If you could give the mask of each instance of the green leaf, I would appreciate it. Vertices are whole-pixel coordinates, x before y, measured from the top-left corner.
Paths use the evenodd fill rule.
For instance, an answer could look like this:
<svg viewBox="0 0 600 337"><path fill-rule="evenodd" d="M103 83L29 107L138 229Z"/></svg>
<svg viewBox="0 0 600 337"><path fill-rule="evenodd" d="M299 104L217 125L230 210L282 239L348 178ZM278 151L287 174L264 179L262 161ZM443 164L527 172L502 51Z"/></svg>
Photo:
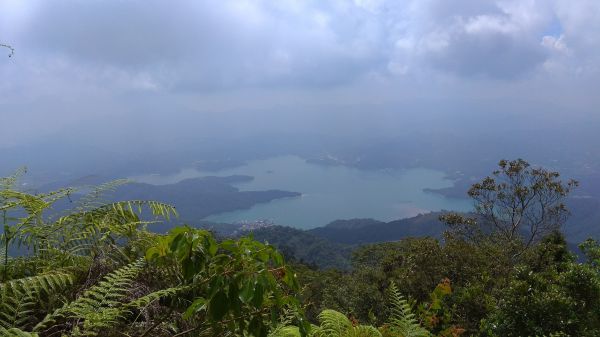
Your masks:
<svg viewBox="0 0 600 337"><path fill-rule="evenodd" d="M205 310L207 301L205 298L200 297L195 300L194 301L187 309L184 314L184 319L188 319L200 311Z"/></svg>
<svg viewBox="0 0 600 337"><path fill-rule="evenodd" d="M256 308L260 308L263 302L264 296L264 287L261 283L257 281L254 288L254 294L252 299L252 303Z"/></svg>
<svg viewBox="0 0 600 337"><path fill-rule="evenodd" d="M159 250L158 247L151 247L146 251L145 258L149 261L161 255Z"/></svg>
<svg viewBox="0 0 600 337"><path fill-rule="evenodd" d="M203 270L204 264L203 260L199 257L195 256L190 257L192 258L186 259L182 262L183 275L186 280L191 280L197 274Z"/></svg>
<svg viewBox="0 0 600 337"><path fill-rule="evenodd" d="M209 314L213 320L218 321L222 319L227 313L229 309L229 300L227 296L223 290L220 290L211 298L209 308Z"/></svg>
<svg viewBox="0 0 600 337"><path fill-rule="evenodd" d="M251 321L248 327L248 329L252 334L253 336L262 337L267 336L267 328L260 317L256 316L251 320Z"/></svg>
<svg viewBox="0 0 600 337"><path fill-rule="evenodd" d="M254 285L252 281L247 281L242 288L239 293L239 299L244 303L249 303L252 298L254 294Z"/></svg>

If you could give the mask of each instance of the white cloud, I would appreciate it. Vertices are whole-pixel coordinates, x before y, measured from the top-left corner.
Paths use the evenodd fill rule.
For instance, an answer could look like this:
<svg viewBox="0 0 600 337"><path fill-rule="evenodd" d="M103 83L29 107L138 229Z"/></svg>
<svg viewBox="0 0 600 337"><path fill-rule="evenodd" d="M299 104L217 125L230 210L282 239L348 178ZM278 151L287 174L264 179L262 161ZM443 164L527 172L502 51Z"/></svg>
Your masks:
<svg viewBox="0 0 600 337"><path fill-rule="evenodd" d="M33 1L27 3L12 0L0 2L0 40L14 45L18 54L12 61L0 63L0 84L0 108L13 118L22 120L22 129L35 130L26 120L52 111L54 121L85 122L88 115L98 116L117 106L120 114L136 110L149 95L162 99L165 106L176 105L183 97L202 97L197 101L214 102L209 97L219 96L218 103L228 106L249 92L260 91L260 101L237 103L236 109L249 104L260 106L296 104L291 93L306 100L318 93L320 99L328 95L349 104L362 99L396 100L399 94L458 95L462 89L465 96L476 94L483 97L505 94L508 86L531 87L540 92L551 92L558 83L567 83L574 88L597 86L600 61L600 0L407 0L270 1L266 0L169 2L156 0L139 1ZM518 90L509 95L520 95L527 90ZM553 24L559 31L547 32ZM17 136L20 130L8 130Z"/></svg>
<svg viewBox="0 0 600 337"><path fill-rule="evenodd" d="M585 73L591 76L597 76L600 71L600 2L593 0L579 0L575 1L555 1L555 13L563 30L563 34L560 39L561 44L568 47L569 52L568 57L561 60L555 60L563 62L563 66L568 67L574 72L581 74Z"/></svg>
<svg viewBox="0 0 600 337"><path fill-rule="evenodd" d="M163 76L151 74L157 66L171 74L169 81L158 87L225 88L234 86L335 85L348 82L375 71L396 73L399 65L402 73L432 68L467 77L478 76L508 78L526 76L546 61L548 44L541 45L545 29L557 16L565 28L563 43L598 47L592 33L581 30L580 22L591 22L596 18L594 1L580 1L581 5L559 2L553 7L549 1L521 0L461 0L450 3L445 0L415 0L404 2L377 0L366 0L323 2L319 1L244 1L166 3L161 1L131 2L112 1L98 2L36 2L29 10L8 8L14 12L27 12L33 19L24 21L17 38L25 47L20 50L44 57L55 54L64 55L79 63L117 67L133 73L147 73L157 83Z"/></svg>

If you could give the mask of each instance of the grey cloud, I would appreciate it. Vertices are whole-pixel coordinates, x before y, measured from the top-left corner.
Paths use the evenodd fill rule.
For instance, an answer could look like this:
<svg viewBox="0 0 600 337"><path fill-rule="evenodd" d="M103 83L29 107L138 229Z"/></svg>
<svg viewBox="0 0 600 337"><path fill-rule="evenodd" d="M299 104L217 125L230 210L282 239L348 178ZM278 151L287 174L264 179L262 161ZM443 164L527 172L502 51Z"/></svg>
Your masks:
<svg viewBox="0 0 600 337"><path fill-rule="evenodd" d="M38 16L30 27L28 44L42 53L66 55L76 62L116 67L133 72L144 72L163 85L176 88L219 89L241 86L282 85L334 85L352 80L370 68L381 59L378 37L361 32L364 22L352 12L348 18L336 18L334 13L321 13L319 8L307 8L308 13L288 10L264 3L247 3L248 8L236 8L236 2L186 2L174 7L172 3L161 1L78 2L61 1L39 3ZM327 16L332 17L332 25L320 20L327 20Z"/></svg>
<svg viewBox="0 0 600 337"><path fill-rule="evenodd" d="M322 115L333 121L342 115L331 106L374 102L383 105L417 97L425 101L442 97L522 97L535 90L539 99L573 90L567 104L590 105L597 95L590 94L598 85L600 58L600 6L598 1L448 0L275 1L265 0L213 1L105 0L73 1L67 0L23 2L12 0L0 3L0 41L14 45L17 54L10 60L0 57L0 109L3 117L13 121L13 127L0 130L10 143L18 143L20 139L71 128L92 129L98 120L120 118L130 124L147 117L149 124L165 124L171 119L185 119L181 124L192 125L214 111L236 111L229 120L253 121L253 112L270 109L282 114L280 121L304 118L299 106L312 104L316 123ZM563 28L562 36L544 38L548 27L557 20ZM24 7L16 12L12 6Z"/></svg>
<svg viewBox="0 0 600 337"><path fill-rule="evenodd" d="M491 32L484 34L475 34L459 33L449 38L447 47L444 47L442 51L432 51L426 55L428 60L436 67L457 73L462 76L471 77L484 77L500 79L512 79L527 75L546 60L548 55L545 49L534 41L524 41L519 38L496 32Z"/></svg>
<svg viewBox="0 0 600 337"><path fill-rule="evenodd" d="M549 56L546 49L541 45L542 36L541 32L552 22L552 14L547 5L530 2L508 1L481 1L465 0L452 2L436 0L428 2L420 19L429 23L424 30L417 33L417 44L413 52L432 66L468 78L473 77L499 79L511 79L526 76L542 64Z"/></svg>
<svg viewBox="0 0 600 337"><path fill-rule="evenodd" d="M528 75L547 59L547 50L541 44L544 21L554 19L543 2L498 1L464 0L457 1L431 0L359 2L345 1L326 2L318 1L289 2L253 1L194 1L174 3L156 0L140 1L61 1L36 1L32 17L19 42L39 58L59 57L87 69L89 78L116 73L115 82L130 78L133 86L151 89L216 91L242 87L317 87L344 85L374 73L380 76L394 76L429 68L446 71L464 77L514 78ZM479 32L467 32L465 26L472 21L490 18L511 28L509 32L500 27ZM440 42L445 44L431 49L431 44ZM441 36L445 41L432 41Z"/></svg>

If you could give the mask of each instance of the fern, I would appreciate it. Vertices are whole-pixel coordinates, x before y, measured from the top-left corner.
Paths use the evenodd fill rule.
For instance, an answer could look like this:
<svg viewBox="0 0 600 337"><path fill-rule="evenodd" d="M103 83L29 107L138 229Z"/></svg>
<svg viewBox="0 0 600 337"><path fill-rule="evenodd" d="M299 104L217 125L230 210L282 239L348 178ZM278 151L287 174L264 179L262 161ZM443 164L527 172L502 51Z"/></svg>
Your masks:
<svg viewBox="0 0 600 337"><path fill-rule="evenodd" d="M410 304L405 300L398 290L394 282L391 282L389 289L391 306L391 314L389 319L389 323L392 330L393 331L403 337L427 337L431 336L431 333L420 325L415 316L412 312Z"/></svg>
<svg viewBox="0 0 600 337"><path fill-rule="evenodd" d="M271 331L268 337L301 337L301 334L299 328L294 326L280 326L275 329Z"/></svg>
<svg viewBox="0 0 600 337"><path fill-rule="evenodd" d="M332 310L327 309L322 311L319 315L318 318L320 322L320 327L315 330L315 336L323 337L334 336L338 336L342 337L352 328L352 324L345 315L339 312Z"/></svg>
<svg viewBox="0 0 600 337"><path fill-rule="evenodd" d="M130 182L126 179L118 179L116 180L110 181L91 188L91 191L79 199L76 204L76 207L73 209L74 213L79 213L95 209L103 206L109 203L102 199L107 193L113 192L119 187Z"/></svg>
<svg viewBox="0 0 600 337"><path fill-rule="evenodd" d="M6 210L19 207L23 208L27 213L29 215L37 215L54 203L72 193L75 190L68 188L41 194L37 194L35 195L10 189L0 189L0 196L4 201L2 206L0 206L0 210Z"/></svg>
<svg viewBox="0 0 600 337"><path fill-rule="evenodd" d="M136 201L116 202L92 209L70 214L59 218L48 227L53 231L46 234L48 242L52 244L50 248L63 253L67 259L77 256L93 257L99 255L107 256L120 263L129 263L130 259L124 252L124 238L130 241L135 240L144 233L145 226L155 221L141 221L140 217L145 209L149 209L152 216L168 219L177 215L175 208L163 203L152 201Z"/></svg>
<svg viewBox="0 0 600 337"><path fill-rule="evenodd" d="M34 249L34 251L48 244L48 237L52 232L52 228L44 223L42 213L48 209L57 201L69 195L74 190L70 189L63 189L43 194L35 195L9 189L0 189L0 211L3 212L4 230L2 237L3 246L6 248L15 241L20 245L25 245ZM26 213L20 218L11 218L13 223L9 224L7 220L7 212L16 210Z"/></svg>
<svg viewBox="0 0 600 337"><path fill-rule="evenodd" d="M321 325L318 327L314 327L309 336L316 337L381 337L381 333L374 327L361 325L357 326L353 326L349 319L343 314L334 310L327 309L321 312L318 317Z"/></svg>
<svg viewBox="0 0 600 337"><path fill-rule="evenodd" d="M170 297L175 295L179 293L190 289L190 286L181 286L179 287L175 287L164 289L159 290L148 294L134 300L124 305L124 308L129 309L137 309L141 308L146 307L152 303L162 298Z"/></svg>
<svg viewBox="0 0 600 337"><path fill-rule="evenodd" d="M75 279L74 275L66 272L54 272L25 278L13 280L0 284L0 294L2 295L0 299L0 326L7 329L12 328L24 328L31 323L31 320L37 309L41 307L44 301L44 296L62 293L68 287L74 284Z"/></svg>
<svg viewBox="0 0 600 337"><path fill-rule="evenodd" d="M0 177L0 189L6 190L13 189L15 188L18 181L23 175L27 173L27 168L23 166L15 171L11 176L5 177Z"/></svg>
<svg viewBox="0 0 600 337"><path fill-rule="evenodd" d="M114 326L123 315L123 311L118 308L123 306L123 300L128 294L131 289L132 283L144 267L145 262L141 259L111 273L105 277L103 281L84 292L82 296L49 314L33 328L35 332L40 332L46 329L50 325L63 318L71 318L83 322L84 331L92 335L97 330Z"/></svg>
<svg viewBox="0 0 600 337"><path fill-rule="evenodd" d="M159 202L138 200L106 203L100 198L105 192L113 190L126 181L120 180L101 185L79 200L70 213L54 219L45 217L45 212L58 200L68 196L75 190L65 189L43 194L31 194L16 189L18 178L24 173L24 169L9 178L0 178L0 214L4 230L0 237L3 250L0 259L2 270L0 288L0 336L34 336L38 334L64 334L89 336L121 324L132 315L162 298L173 296L190 289L176 286L152 292L137 298L131 296L135 280L146 265L143 261L130 262L146 250L147 241L155 237L147 234L146 226L162 218L168 220L179 215L173 206ZM108 275L104 279L85 291L73 301L56 305L59 294L69 293L66 288L75 285L77 274L63 268L89 268L97 261L109 260L111 265L126 265ZM30 254L22 258L12 258L8 256L8 247L14 244L23 245L30 249ZM17 278L32 274L37 276ZM48 273L42 273L47 270L56 270ZM169 267L160 270L171 271ZM41 315L46 316L39 322ZM103 268L107 264L101 261Z"/></svg>
<svg viewBox="0 0 600 337"><path fill-rule="evenodd" d="M178 216L176 209L170 205L154 201L143 201L135 200L131 201L117 202L101 206L91 210L87 210L70 214L57 219L53 225L53 227L68 234L79 234L76 236L69 236L63 239L63 244L69 245L73 241L81 246L84 242L88 247L94 246L102 239L114 234L120 236L131 237L136 234L139 227L152 223L154 221L143 221L139 219L143 212L144 208L149 209L152 216L156 218L161 217L165 219L170 220L172 216Z"/></svg>
<svg viewBox="0 0 600 337"><path fill-rule="evenodd" d="M36 333L31 333L23 331L17 328L11 328L7 329L2 327L0 327L0 336L7 337L38 337L40 336Z"/></svg>
<svg viewBox="0 0 600 337"><path fill-rule="evenodd" d="M375 327L368 325L360 325L353 328L348 335L348 337L382 337L382 334Z"/></svg>

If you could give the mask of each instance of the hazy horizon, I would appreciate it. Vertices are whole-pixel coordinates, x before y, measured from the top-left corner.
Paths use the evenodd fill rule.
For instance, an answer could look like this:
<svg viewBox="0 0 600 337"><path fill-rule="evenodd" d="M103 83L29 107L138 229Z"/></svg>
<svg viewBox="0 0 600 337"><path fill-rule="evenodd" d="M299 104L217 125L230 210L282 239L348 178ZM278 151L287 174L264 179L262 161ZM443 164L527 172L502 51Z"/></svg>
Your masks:
<svg viewBox="0 0 600 337"><path fill-rule="evenodd" d="M459 169L475 176L490 171L500 158L522 157L586 180L589 188L595 187L600 166L598 148L600 61L600 4L596 1L483 1L463 0L450 3L440 0L398 2L381 0L330 1L202 1L173 3L160 1L27 1L5 0L0 2L0 42L14 47L14 56L0 60L0 156L0 173L7 174L24 164L43 181L66 179L88 174L102 174L110 177L176 171L200 161L226 160L239 162L278 155L298 155L306 159L343 158L344 164L365 168L425 167L452 172Z"/></svg>

